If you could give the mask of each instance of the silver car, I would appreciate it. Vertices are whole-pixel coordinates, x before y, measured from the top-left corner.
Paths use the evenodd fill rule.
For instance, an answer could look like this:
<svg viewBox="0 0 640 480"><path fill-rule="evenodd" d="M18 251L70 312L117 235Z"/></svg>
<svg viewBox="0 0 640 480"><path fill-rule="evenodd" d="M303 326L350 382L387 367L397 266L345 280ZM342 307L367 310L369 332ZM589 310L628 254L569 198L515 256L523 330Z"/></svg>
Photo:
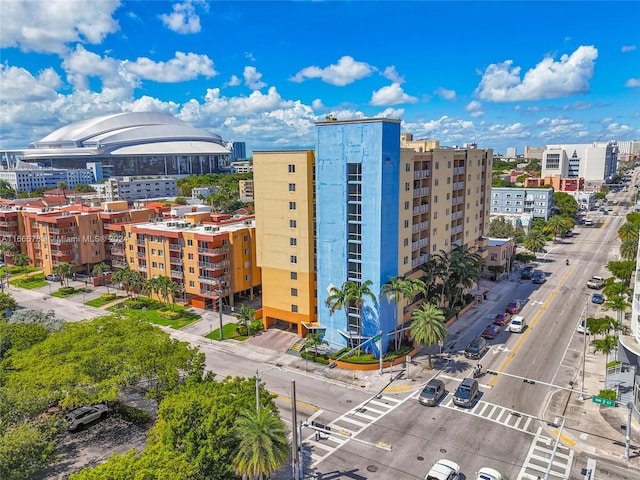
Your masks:
<svg viewBox="0 0 640 480"><path fill-rule="evenodd" d="M107 414L109 410L106 404L98 404L91 406L83 406L72 411L65 415L65 419L67 422L69 430L81 430L86 425L100 418L104 418Z"/></svg>
<svg viewBox="0 0 640 480"><path fill-rule="evenodd" d="M435 406L444 396L446 394L445 385L441 380L435 379L431 379L427 384L419 395L418 399L421 404L427 406Z"/></svg>

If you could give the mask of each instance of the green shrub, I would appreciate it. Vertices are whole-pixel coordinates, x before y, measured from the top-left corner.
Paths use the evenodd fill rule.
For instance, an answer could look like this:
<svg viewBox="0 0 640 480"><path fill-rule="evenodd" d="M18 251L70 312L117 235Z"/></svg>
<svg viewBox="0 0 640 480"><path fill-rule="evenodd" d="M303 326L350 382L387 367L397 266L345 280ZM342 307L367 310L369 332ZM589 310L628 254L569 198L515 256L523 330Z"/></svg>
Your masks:
<svg viewBox="0 0 640 480"><path fill-rule="evenodd" d="M315 361L316 363L325 364L325 365L329 364L330 360L329 358L323 355L317 355L315 356L311 353L307 353L309 352L302 351L301 353L300 351L300 356L308 360Z"/></svg>
<svg viewBox="0 0 640 480"><path fill-rule="evenodd" d="M242 336L247 336L248 334L248 330L246 326L241 324L237 324L235 330L237 335Z"/></svg>
<svg viewBox="0 0 640 480"><path fill-rule="evenodd" d="M172 321L179 319L181 317L181 313L180 312L167 309L162 309L157 311L158 316L164 319Z"/></svg>
<svg viewBox="0 0 640 480"><path fill-rule="evenodd" d="M611 400L617 400L617 395L616 391L612 390L600 390L598 395L599 397Z"/></svg>
<svg viewBox="0 0 640 480"><path fill-rule="evenodd" d="M146 302L143 301L138 299L129 299L122 302L125 307L125 308L136 309L141 309L146 307Z"/></svg>
<svg viewBox="0 0 640 480"><path fill-rule="evenodd" d="M117 296L115 293L110 293L106 294L102 294L99 298L101 298L99 299L106 302L114 300L118 297Z"/></svg>
<svg viewBox="0 0 640 480"><path fill-rule="evenodd" d="M76 291L74 287L62 287L57 290L61 293L66 294L71 294L75 292Z"/></svg>
<svg viewBox="0 0 640 480"><path fill-rule="evenodd" d="M609 362L606 365L607 368L609 368L617 366L622 364L622 362L620 361L614 361L616 360Z"/></svg>
<svg viewBox="0 0 640 480"><path fill-rule="evenodd" d="M263 330L264 327L263 324L262 320L255 320L250 322L250 328L252 332L257 332Z"/></svg>

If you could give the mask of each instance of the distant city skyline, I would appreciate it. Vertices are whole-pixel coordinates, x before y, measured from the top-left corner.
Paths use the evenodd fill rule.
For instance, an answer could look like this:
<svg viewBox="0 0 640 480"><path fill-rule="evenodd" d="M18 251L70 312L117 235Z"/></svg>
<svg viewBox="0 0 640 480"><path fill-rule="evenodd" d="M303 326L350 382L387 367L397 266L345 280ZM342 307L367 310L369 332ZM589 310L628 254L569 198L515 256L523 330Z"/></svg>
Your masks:
<svg viewBox="0 0 640 480"><path fill-rule="evenodd" d="M68 123L114 112L155 111L169 113L193 125L218 134L227 142L244 142L248 158L254 150L314 148L314 123L331 115L339 120L382 117L402 119L402 132L412 132L415 139L437 139L443 147L474 143L504 156L508 147L521 154L526 146L640 140L640 35L635 28L622 28L620 19L640 18L640 2L373 2L311 1L253 2L188 0L177 2L94 0L0 0L2 23L0 43L0 149L22 149Z"/></svg>

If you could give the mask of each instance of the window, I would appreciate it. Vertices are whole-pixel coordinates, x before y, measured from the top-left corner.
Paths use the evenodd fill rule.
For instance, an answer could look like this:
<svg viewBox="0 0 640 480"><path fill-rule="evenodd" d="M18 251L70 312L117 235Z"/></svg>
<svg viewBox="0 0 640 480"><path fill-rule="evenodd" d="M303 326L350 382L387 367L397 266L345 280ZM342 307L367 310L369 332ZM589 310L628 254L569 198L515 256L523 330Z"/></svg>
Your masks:
<svg viewBox="0 0 640 480"><path fill-rule="evenodd" d="M405 191L409 191L410 189L410 185L407 181L405 184Z"/></svg>
<svg viewBox="0 0 640 480"><path fill-rule="evenodd" d="M189 267L189 273L191 274L195 273L194 271L194 267Z"/></svg>
<svg viewBox="0 0 640 480"><path fill-rule="evenodd" d="M297 288L291 288L291 296L295 296L294 297L298 295L298 292Z"/></svg>
<svg viewBox="0 0 640 480"><path fill-rule="evenodd" d="M297 313L298 311L298 306L294 304L292 304L291 307L291 312L293 313Z"/></svg>
<svg viewBox="0 0 640 480"><path fill-rule="evenodd" d="M189 287L195 287L195 282L193 281L189 281Z"/></svg>
<svg viewBox="0 0 640 480"><path fill-rule="evenodd" d="M295 164L289 164L288 167L288 172L291 173L295 173Z"/></svg>
<svg viewBox="0 0 640 480"><path fill-rule="evenodd" d="M494 253L493 252L490 256L490 260L493 261L497 261L498 259L498 255Z"/></svg>
<svg viewBox="0 0 640 480"><path fill-rule="evenodd" d="M296 210L296 202L289 202L289 210Z"/></svg>
<svg viewBox="0 0 640 480"><path fill-rule="evenodd" d="M437 203L438 201L438 196L436 195L434 195L434 203Z"/></svg>
<svg viewBox="0 0 640 480"><path fill-rule="evenodd" d="M290 258L290 263L295 264L297 263L297 256L293 255L291 255Z"/></svg>
<svg viewBox="0 0 640 480"><path fill-rule="evenodd" d="M289 220L290 228L296 228L297 223L296 220L291 220L291 219Z"/></svg>
<svg viewBox="0 0 640 480"><path fill-rule="evenodd" d="M405 201L405 204L404 209L407 210L411 207L410 206L409 201Z"/></svg>
<svg viewBox="0 0 640 480"><path fill-rule="evenodd" d="M404 241L404 246L407 247L409 242L408 238L405 238Z"/></svg>
<svg viewBox="0 0 640 480"><path fill-rule="evenodd" d="M157 268L157 262L152 262L152 268Z"/></svg>
<svg viewBox="0 0 640 480"><path fill-rule="evenodd" d="M438 186L439 184L439 179L437 178L435 179L434 180L434 186Z"/></svg>
<svg viewBox="0 0 640 480"><path fill-rule="evenodd" d="M188 239L187 242L187 246L193 246L193 241L192 239Z"/></svg>
<svg viewBox="0 0 640 480"><path fill-rule="evenodd" d="M296 190L296 184L294 183L289 183L288 186L290 192L295 192Z"/></svg>
<svg viewBox="0 0 640 480"><path fill-rule="evenodd" d="M447 193L446 195L446 199L449 200L450 200L450 193Z"/></svg>
<svg viewBox="0 0 640 480"><path fill-rule="evenodd" d="M158 256L162 257L163 255L163 250L158 250Z"/></svg>
<svg viewBox="0 0 640 480"><path fill-rule="evenodd" d="M165 268L164 263L161 262L157 265L159 265L159 269L163 269Z"/></svg>
<svg viewBox="0 0 640 480"><path fill-rule="evenodd" d="M438 218L438 213L437 211L433 213L433 216L434 220Z"/></svg>
<svg viewBox="0 0 640 480"><path fill-rule="evenodd" d="M405 166L405 170L406 172L410 172L411 171L411 167L409 163L406 163Z"/></svg>
<svg viewBox="0 0 640 480"><path fill-rule="evenodd" d="M192 253L188 253L188 258L189 260L193 260L194 258L193 254Z"/></svg>
<svg viewBox="0 0 640 480"><path fill-rule="evenodd" d="M290 246L296 246L297 244L297 239L295 237L291 237L290 240Z"/></svg>
<svg viewBox="0 0 640 480"><path fill-rule="evenodd" d="M409 222L410 221L406 220L404 222L404 228L409 228Z"/></svg>
<svg viewBox="0 0 640 480"><path fill-rule="evenodd" d="M447 165L447 169L448 167L450 170L451 166L451 161L448 161Z"/></svg>
<svg viewBox="0 0 640 480"><path fill-rule="evenodd" d="M297 280L297 272L290 272L290 279L293 280Z"/></svg>
<svg viewBox="0 0 640 480"><path fill-rule="evenodd" d="M403 263L404 265L408 264L408 258L406 255L403 259Z"/></svg>
<svg viewBox="0 0 640 480"><path fill-rule="evenodd" d="M451 178L449 177L447 177L447 184L449 185L451 182Z"/></svg>
<svg viewBox="0 0 640 480"><path fill-rule="evenodd" d="M433 168L438 169L439 169L439 162L435 162L435 167Z"/></svg>
<svg viewBox="0 0 640 480"><path fill-rule="evenodd" d="M133 249L133 245L130 244L129 246L129 250L132 251Z"/></svg>

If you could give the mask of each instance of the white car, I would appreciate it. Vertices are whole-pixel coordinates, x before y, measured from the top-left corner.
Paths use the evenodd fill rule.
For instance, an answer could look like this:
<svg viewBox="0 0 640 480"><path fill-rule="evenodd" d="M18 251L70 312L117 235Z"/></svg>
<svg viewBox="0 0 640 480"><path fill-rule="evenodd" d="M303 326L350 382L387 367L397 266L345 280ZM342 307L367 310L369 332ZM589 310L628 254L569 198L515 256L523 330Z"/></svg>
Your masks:
<svg viewBox="0 0 640 480"><path fill-rule="evenodd" d="M497 470L487 467L483 467L477 472L476 476L476 480L502 480L502 476Z"/></svg>
<svg viewBox="0 0 640 480"><path fill-rule="evenodd" d="M67 422L69 430L81 430L86 425L100 418L104 418L110 409L104 404L97 404L92 406L83 406L72 411L65 415L65 419Z"/></svg>
<svg viewBox="0 0 640 480"><path fill-rule="evenodd" d="M460 473L460 466L456 463L452 461L444 459L441 459L433 465L424 480L458 480Z"/></svg>
<svg viewBox="0 0 640 480"><path fill-rule="evenodd" d="M511 318L511 321L509 326L509 330L510 332L519 333L523 332L526 328L527 326L526 321L523 316L517 315L516 315Z"/></svg>
<svg viewBox="0 0 640 480"><path fill-rule="evenodd" d="M576 328L576 332L584 335L586 332L587 336L589 334L589 330L585 331L585 320L583 319L581 319Z"/></svg>

